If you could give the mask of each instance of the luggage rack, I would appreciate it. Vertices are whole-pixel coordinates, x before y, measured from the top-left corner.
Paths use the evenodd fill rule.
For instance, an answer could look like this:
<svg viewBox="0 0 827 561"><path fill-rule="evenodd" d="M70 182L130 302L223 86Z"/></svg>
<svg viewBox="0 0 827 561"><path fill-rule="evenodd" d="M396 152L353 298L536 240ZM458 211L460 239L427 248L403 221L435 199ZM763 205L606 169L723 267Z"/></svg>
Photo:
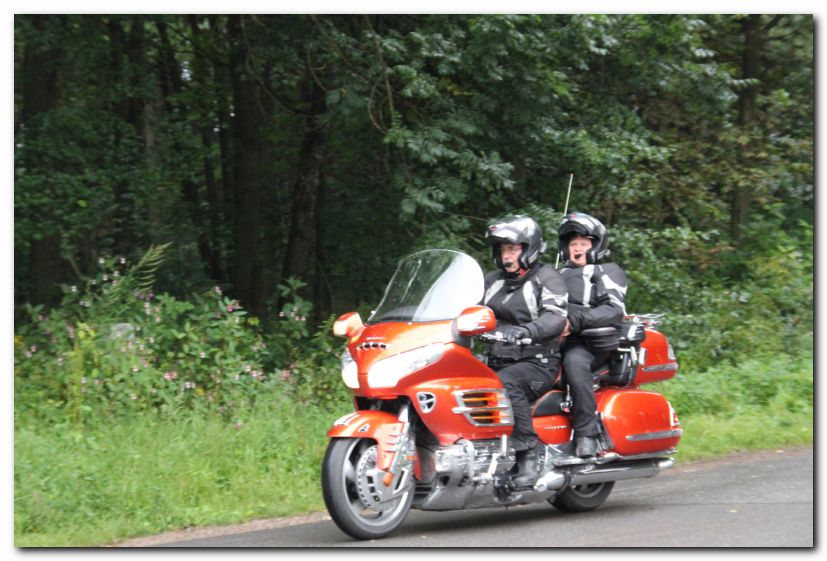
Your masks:
<svg viewBox="0 0 827 561"><path fill-rule="evenodd" d="M666 313L650 313L646 314L627 314L626 319L639 322L650 328L655 329L663 322L663 318L665 318Z"/></svg>

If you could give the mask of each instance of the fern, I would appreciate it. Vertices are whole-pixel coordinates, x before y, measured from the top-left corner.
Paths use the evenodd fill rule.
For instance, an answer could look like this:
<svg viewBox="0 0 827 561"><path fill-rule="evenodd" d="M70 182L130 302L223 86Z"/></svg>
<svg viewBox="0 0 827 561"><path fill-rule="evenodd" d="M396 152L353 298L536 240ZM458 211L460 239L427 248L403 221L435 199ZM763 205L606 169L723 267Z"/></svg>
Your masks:
<svg viewBox="0 0 827 561"><path fill-rule="evenodd" d="M144 295L150 292L154 285L156 272L163 263L165 251L170 247L171 241L167 243L150 247L137 263L133 266L118 285L110 288L103 297L103 303L106 308L114 308L119 304L123 304L132 295Z"/></svg>
<svg viewBox="0 0 827 561"><path fill-rule="evenodd" d="M151 246L134 267L128 272L128 278L132 287L137 293L142 294L148 293L153 288L155 280L155 274L163 262L165 250L171 245L171 241L164 244L156 246Z"/></svg>

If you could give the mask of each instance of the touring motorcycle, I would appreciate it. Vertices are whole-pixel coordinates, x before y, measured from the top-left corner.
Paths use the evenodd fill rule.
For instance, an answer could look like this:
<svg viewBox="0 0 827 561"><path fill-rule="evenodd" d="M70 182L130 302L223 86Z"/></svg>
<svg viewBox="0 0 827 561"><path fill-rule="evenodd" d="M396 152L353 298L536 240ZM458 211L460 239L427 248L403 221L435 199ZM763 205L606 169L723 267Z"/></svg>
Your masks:
<svg viewBox="0 0 827 561"><path fill-rule="evenodd" d="M612 351L607 366L594 373L600 427L600 454L590 459L575 457L570 416L570 397L558 378L557 386L532 404L533 426L545 448L536 483L526 488L513 485L517 457L508 440L514 423L509 396L494 371L488 367L475 339L491 340L500 337L492 310L478 304L483 296L484 272L472 257L457 251L431 249L412 254L400 262L378 306L364 324L357 312L343 314L333 325L334 334L348 339L341 359L343 382L352 390L355 410L336 420L327 435L331 438L322 465L323 497L332 519L345 533L357 539L383 538L400 526L411 508L436 511L516 505L546 501L563 512L582 512L596 509L606 501L616 481L650 477L671 466L682 431L675 410L661 394L641 389L641 385L675 377L678 366L673 349L658 328L658 315L628 315L620 325L584 333Z"/></svg>

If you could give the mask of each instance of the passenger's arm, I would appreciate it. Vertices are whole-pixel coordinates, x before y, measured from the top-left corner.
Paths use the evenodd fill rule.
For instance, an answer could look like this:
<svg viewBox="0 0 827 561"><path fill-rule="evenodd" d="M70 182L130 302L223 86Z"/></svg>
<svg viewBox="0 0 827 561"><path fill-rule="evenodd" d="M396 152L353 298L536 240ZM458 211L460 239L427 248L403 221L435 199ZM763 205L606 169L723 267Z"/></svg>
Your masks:
<svg viewBox="0 0 827 561"><path fill-rule="evenodd" d="M625 305L625 300L627 288L627 279L624 271L614 263L610 263L595 268L595 279L596 305L592 307L569 304L568 317L572 331L575 335L585 329L609 326L619 323L626 314Z"/></svg>

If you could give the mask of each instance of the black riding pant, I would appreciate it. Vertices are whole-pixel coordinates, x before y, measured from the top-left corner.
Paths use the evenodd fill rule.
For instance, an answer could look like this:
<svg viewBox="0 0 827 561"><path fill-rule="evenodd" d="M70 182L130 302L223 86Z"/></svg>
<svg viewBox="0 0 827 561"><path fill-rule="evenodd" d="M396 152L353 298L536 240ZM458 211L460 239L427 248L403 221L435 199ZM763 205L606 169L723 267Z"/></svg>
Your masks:
<svg viewBox="0 0 827 561"><path fill-rule="evenodd" d="M607 361L609 353L601 353L593 354L586 346L584 342L576 340L567 340L562 349L561 348L565 379L569 386L572 400L571 420L575 438L594 436L599 435L599 426L598 422L592 372L604 365Z"/></svg>
<svg viewBox="0 0 827 561"><path fill-rule="evenodd" d="M531 360L526 360L502 366L494 363L490 366L495 369L498 376L506 389L511 402L514 418L514 426L511 439L515 451L529 450L539 443L538 437L533 428L530 403L552 389L553 377L556 373L559 365L557 361L550 358L548 363Z"/></svg>

